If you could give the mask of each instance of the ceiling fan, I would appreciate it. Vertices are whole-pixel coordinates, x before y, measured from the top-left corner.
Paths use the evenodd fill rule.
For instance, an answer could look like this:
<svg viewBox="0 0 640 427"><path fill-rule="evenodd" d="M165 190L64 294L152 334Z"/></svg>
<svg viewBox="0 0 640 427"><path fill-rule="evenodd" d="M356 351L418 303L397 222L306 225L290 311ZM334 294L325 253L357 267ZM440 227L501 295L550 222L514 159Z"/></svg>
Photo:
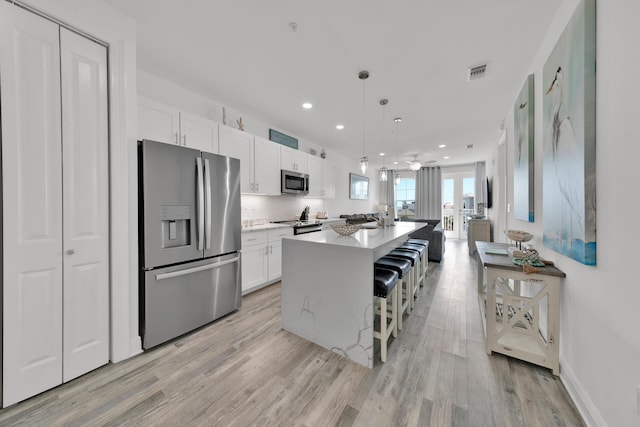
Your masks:
<svg viewBox="0 0 640 427"><path fill-rule="evenodd" d="M410 170L416 171L420 169L422 165L420 161L418 160L417 159L417 155L414 155L414 159L411 161L406 161L409 165Z"/></svg>
<svg viewBox="0 0 640 427"><path fill-rule="evenodd" d="M418 154L414 155L414 159L410 161L404 161L409 164L409 169L413 171L418 171L423 165L423 163L425 164L429 164L436 163L436 161L435 160L431 160L422 162L416 158L419 156L417 155Z"/></svg>

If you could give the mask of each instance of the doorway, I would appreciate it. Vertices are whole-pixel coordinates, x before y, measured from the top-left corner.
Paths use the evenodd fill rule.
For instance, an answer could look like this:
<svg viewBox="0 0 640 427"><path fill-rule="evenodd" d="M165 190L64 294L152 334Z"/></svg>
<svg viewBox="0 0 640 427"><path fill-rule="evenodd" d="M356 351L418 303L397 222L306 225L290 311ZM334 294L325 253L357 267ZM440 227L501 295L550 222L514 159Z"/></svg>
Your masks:
<svg viewBox="0 0 640 427"><path fill-rule="evenodd" d="M442 214L442 226L445 232L445 236L450 239L467 239L468 216L474 213L475 199L475 177L473 173L454 173L452 174L444 174L442 180L442 201L443 205Z"/></svg>

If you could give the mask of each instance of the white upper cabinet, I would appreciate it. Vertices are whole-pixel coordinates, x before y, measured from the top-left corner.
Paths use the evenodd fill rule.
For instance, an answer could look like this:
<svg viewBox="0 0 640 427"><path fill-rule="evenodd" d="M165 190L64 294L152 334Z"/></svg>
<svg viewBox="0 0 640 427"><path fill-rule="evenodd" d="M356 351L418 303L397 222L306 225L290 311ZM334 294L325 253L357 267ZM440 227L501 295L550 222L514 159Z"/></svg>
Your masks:
<svg viewBox="0 0 640 427"><path fill-rule="evenodd" d="M313 197L322 197L323 181L323 159L313 156L308 156L307 162L309 178L309 191L308 196Z"/></svg>
<svg viewBox="0 0 640 427"><path fill-rule="evenodd" d="M179 144L180 122L180 117L179 110L151 100L142 97L138 97L138 139L147 139L170 144Z"/></svg>
<svg viewBox="0 0 640 427"><path fill-rule="evenodd" d="M218 153L218 123L214 121L185 112L139 95L138 100L138 138L151 140L184 146L212 153Z"/></svg>
<svg viewBox="0 0 640 427"><path fill-rule="evenodd" d="M253 192L258 194L273 195L281 195L280 178L280 157L279 144L274 143L265 139L255 136L254 141L253 161L254 166L253 183Z"/></svg>
<svg viewBox="0 0 640 427"><path fill-rule="evenodd" d="M219 153L218 130L218 123L186 112L180 112L181 145L207 152L214 153Z"/></svg>
<svg viewBox="0 0 640 427"><path fill-rule="evenodd" d="M307 154L301 151L284 146L280 146L280 150L281 168L287 170L294 171L302 173L307 173Z"/></svg>
<svg viewBox="0 0 640 427"><path fill-rule="evenodd" d="M324 158L322 162L323 166L323 188L322 190L324 198L335 198L335 187L334 170L334 166L332 162L325 159Z"/></svg>
<svg viewBox="0 0 640 427"><path fill-rule="evenodd" d="M252 193L252 179L253 171L252 162L253 158L252 154L253 139L253 135L224 125L219 125L219 154L230 157L236 158L240 160L241 174L241 193Z"/></svg>
<svg viewBox="0 0 640 427"><path fill-rule="evenodd" d="M312 197L331 198L335 198L335 187L333 175L333 164L327 160L310 155L308 155L307 160L309 179L309 191L308 196Z"/></svg>

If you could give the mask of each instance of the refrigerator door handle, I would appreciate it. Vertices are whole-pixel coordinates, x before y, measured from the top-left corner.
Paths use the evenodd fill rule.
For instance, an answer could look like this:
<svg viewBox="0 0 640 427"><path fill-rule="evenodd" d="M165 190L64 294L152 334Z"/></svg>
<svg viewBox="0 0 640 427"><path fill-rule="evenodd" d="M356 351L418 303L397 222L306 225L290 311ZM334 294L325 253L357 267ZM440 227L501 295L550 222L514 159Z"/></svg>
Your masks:
<svg viewBox="0 0 640 427"><path fill-rule="evenodd" d="M198 250L202 251L204 248L204 221L205 215L203 179L203 166L201 157L196 157L197 177L197 208L198 236Z"/></svg>
<svg viewBox="0 0 640 427"><path fill-rule="evenodd" d="M222 266L240 261L240 257L236 255L236 257L223 261L215 263L192 268L184 270L180 270L172 272L160 274L156 275L155 278L157 281L170 278L177 277L211 269L221 268Z"/></svg>
<svg viewBox="0 0 640 427"><path fill-rule="evenodd" d="M212 231L212 218L211 220L212 210L211 202L212 196L211 179L210 166L209 159L204 159L204 170L205 198L205 216L204 214L205 222L205 249L207 250L211 249Z"/></svg>

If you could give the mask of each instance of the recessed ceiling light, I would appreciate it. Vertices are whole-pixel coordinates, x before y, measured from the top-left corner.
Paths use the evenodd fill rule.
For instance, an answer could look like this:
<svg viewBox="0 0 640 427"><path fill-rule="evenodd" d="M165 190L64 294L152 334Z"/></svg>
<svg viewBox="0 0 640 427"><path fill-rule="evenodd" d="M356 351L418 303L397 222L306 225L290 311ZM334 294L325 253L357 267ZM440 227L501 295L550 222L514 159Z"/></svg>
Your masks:
<svg viewBox="0 0 640 427"><path fill-rule="evenodd" d="M450 159L450 156L444 156L443 159Z"/></svg>
<svg viewBox="0 0 640 427"><path fill-rule="evenodd" d="M338 124L337 126L336 124L336 129L338 130L342 130L344 129L344 125L340 124Z"/></svg>
<svg viewBox="0 0 640 427"><path fill-rule="evenodd" d="M385 154L386 153L383 152L379 153L379 156L385 156Z"/></svg>
<svg viewBox="0 0 640 427"><path fill-rule="evenodd" d="M393 164L396 165L399 163L396 161L394 161Z"/></svg>
<svg viewBox="0 0 640 427"><path fill-rule="evenodd" d="M446 146L446 144L442 144L438 145L438 148L445 148Z"/></svg>
<svg viewBox="0 0 640 427"><path fill-rule="evenodd" d="M302 104L302 107L305 109L310 109L314 106L311 103L307 102L306 102Z"/></svg>

